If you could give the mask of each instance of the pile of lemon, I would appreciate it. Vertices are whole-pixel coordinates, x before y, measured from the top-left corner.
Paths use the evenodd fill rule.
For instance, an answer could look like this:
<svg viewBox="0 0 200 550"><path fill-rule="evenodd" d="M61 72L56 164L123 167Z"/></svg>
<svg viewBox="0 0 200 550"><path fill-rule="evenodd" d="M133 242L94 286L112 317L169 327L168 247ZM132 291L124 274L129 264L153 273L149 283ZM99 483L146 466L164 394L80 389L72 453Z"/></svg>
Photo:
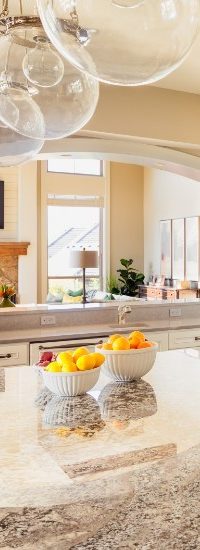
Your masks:
<svg viewBox="0 0 200 550"><path fill-rule="evenodd" d="M89 351L86 347L80 347L73 351L68 350L61 352L57 355L56 360L49 363L45 370L52 373L56 373L63 372L68 373L82 371L90 370L101 366L104 362L105 358L102 354L97 352L91 353Z"/></svg>
<svg viewBox="0 0 200 550"><path fill-rule="evenodd" d="M142 332L138 331L133 331L126 337L121 336L118 334L114 334L109 337L108 341L104 343L101 345L101 349L106 350L110 350L117 351L135 349L142 349L152 347L154 344L146 339L145 335Z"/></svg>

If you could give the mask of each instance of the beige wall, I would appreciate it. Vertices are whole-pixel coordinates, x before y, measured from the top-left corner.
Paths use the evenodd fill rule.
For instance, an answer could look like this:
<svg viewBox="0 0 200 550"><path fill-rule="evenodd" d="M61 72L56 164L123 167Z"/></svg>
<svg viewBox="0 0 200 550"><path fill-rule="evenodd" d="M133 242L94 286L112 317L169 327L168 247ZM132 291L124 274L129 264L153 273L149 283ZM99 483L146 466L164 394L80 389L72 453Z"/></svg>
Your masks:
<svg viewBox="0 0 200 550"><path fill-rule="evenodd" d="M31 162L19 167L19 176L18 193L19 197L18 208L18 240L30 242L30 246L28 248L27 256L19 256L19 295L20 303L37 303L37 273L38 243L38 236L37 229L38 219L37 198L38 194L37 190L38 184L38 162Z"/></svg>
<svg viewBox="0 0 200 550"><path fill-rule="evenodd" d="M133 258L135 267L142 271L144 267L144 248L143 244L144 240L143 229L144 222L143 213L143 168L138 166L118 163L111 163L110 168L110 262L111 272L113 275L120 266L120 258Z"/></svg>
<svg viewBox="0 0 200 550"><path fill-rule="evenodd" d="M174 174L159 170L145 168L144 173L144 256L145 260L144 263L145 275L148 275L152 269L154 274L160 274L160 220L200 215L200 182L194 182L193 180Z"/></svg>

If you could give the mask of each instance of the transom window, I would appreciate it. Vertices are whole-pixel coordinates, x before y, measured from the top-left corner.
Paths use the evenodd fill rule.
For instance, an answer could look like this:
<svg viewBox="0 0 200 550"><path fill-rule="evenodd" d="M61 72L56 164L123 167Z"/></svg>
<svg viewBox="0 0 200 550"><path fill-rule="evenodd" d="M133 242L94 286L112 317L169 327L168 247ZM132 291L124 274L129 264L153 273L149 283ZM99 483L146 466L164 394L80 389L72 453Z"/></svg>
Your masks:
<svg viewBox="0 0 200 550"><path fill-rule="evenodd" d="M48 160L48 172L62 173L78 175L82 175L101 176L103 175L103 161L96 159L74 159L68 158L62 159L52 159Z"/></svg>

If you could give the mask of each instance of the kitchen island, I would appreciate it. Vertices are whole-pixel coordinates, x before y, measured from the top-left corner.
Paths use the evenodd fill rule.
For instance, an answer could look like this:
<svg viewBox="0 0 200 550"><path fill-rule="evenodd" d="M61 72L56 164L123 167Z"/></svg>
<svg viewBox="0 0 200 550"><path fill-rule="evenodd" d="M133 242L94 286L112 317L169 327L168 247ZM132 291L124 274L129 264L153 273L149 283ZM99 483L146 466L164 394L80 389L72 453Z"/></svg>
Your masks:
<svg viewBox="0 0 200 550"><path fill-rule="evenodd" d="M0 550L65 550L70 548L94 550L114 549L165 550L189 550L200 548L200 464L200 354L198 350L188 349L158 353L154 368L141 380L133 383L123 384L114 383L102 374L96 386L85 396L67 399L60 399L54 396L44 387L40 376L31 367L0 368L0 404L1 426L0 469Z"/></svg>

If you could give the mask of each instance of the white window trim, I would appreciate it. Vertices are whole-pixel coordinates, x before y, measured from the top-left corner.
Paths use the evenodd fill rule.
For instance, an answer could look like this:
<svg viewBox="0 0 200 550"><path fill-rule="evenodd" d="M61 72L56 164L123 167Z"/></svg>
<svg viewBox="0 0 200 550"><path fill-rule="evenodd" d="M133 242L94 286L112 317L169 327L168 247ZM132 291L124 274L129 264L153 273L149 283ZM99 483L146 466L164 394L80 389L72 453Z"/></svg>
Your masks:
<svg viewBox="0 0 200 550"><path fill-rule="evenodd" d="M48 290L48 250L47 246L48 240L48 216L47 212L48 198L48 193L64 194L66 193L66 189L65 185L66 179L71 178L72 175L68 174L58 174L58 177L55 182L55 173L48 173L50 180L47 184L48 179L46 178L47 170L47 161L43 161L41 164L41 223L40 227L41 241L39 269L41 285L40 288L39 296L41 303L46 303L46 301ZM104 203L103 236L103 288L106 288L106 281L110 274L110 161L104 161L103 170L103 176L89 176L89 183L86 195L92 195L94 191L92 187L92 180L94 180L95 186L101 196L102 190L102 183L104 183ZM87 176L73 176L73 191L74 193L75 177L78 186L86 180L88 184ZM77 189L76 189L77 195L81 192ZM52 176L54 176L54 182L53 180ZM98 193L95 191L95 195Z"/></svg>

